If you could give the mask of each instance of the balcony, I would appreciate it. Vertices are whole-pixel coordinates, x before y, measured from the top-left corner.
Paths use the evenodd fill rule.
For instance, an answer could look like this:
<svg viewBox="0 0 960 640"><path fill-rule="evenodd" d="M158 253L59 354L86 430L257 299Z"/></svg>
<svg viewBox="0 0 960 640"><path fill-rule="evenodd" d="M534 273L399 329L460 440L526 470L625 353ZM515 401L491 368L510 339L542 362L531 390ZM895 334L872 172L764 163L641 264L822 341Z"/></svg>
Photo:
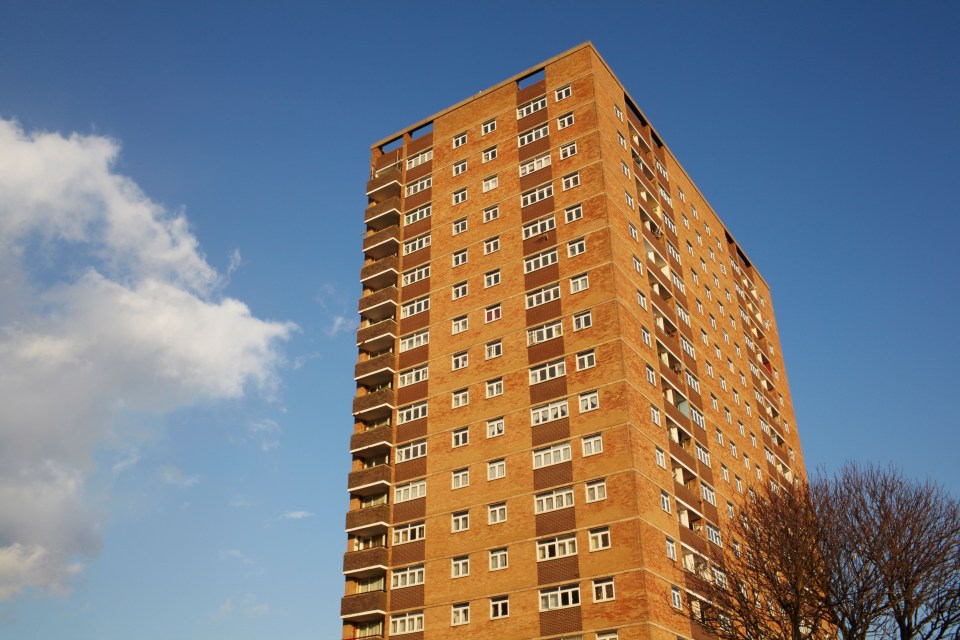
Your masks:
<svg viewBox="0 0 960 640"><path fill-rule="evenodd" d="M395 363L396 357L392 350L389 350L369 358L358 363L355 367L355 378L356 382L365 386L370 387L377 386L392 380L395 370Z"/></svg>
<svg viewBox="0 0 960 640"><path fill-rule="evenodd" d="M686 439L686 443L682 444L674 439L673 430L675 427L671 431L671 437L669 443L669 452L677 461L691 469L696 469L696 461L693 455L686 449L690 446L691 439L685 432L681 432L677 428L677 437L680 438L679 434L682 433Z"/></svg>
<svg viewBox="0 0 960 640"><path fill-rule="evenodd" d="M366 496L383 493L388 490L391 480L391 466L386 464L381 464L372 467L351 472L348 477L348 490L352 495L361 496Z"/></svg>
<svg viewBox="0 0 960 640"><path fill-rule="evenodd" d="M369 229L379 230L392 225L397 225L399 222L400 210L400 197L392 197L367 208L364 215L364 220Z"/></svg>
<svg viewBox="0 0 960 640"><path fill-rule="evenodd" d="M391 225L363 238L363 252L367 258L376 260L391 255L396 255L398 251L400 242L400 233L398 225Z"/></svg>
<svg viewBox="0 0 960 640"><path fill-rule="evenodd" d="M402 190L402 183L401 185L402 174L399 166L396 165L379 171L375 177L367 183L367 195L369 199L376 203L380 203L392 198L399 197Z"/></svg>
<svg viewBox="0 0 960 640"><path fill-rule="evenodd" d="M393 346L397 336L397 328L395 319L388 317L359 328L357 335L357 346L363 351L368 353L373 352L380 352Z"/></svg>
<svg viewBox="0 0 960 640"><path fill-rule="evenodd" d="M385 615L387 595L385 591L373 591L369 592L345 596L341 600L341 618L355 622L371 620L381 618Z"/></svg>
<svg viewBox="0 0 960 640"><path fill-rule="evenodd" d="M344 574L357 578L369 577L385 570L388 565L388 551L386 547L376 547L357 551L344 553L343 568Z"/></svg>
<svg viewBox="0 0 960 640"><path fill-rule="evenodd" d="M356 419L364 421L371 421L391 416L394 406L394 390L390 388L358 396L354 398L353 405L353 412Z"/></svg>
<svg viewBox="0 0 960 640"><path fill-rule="evenodd" d="M365 295L361 298L358 304L358 309L362 319L373 322L387 318L391 316L395 316L396 308L398 304L399 297L399 293L395 285L376 292Z"/></svg>
<svg viewBox="0 0 960 640"><path fill-rule="evenodd" d="M346 530L351 533L357 536L363 536L372 535L378 532L386 532L389 525L390 517L390 505L386 504L349 511L346 515Z"/></svg>
<svg viewBox="0 0 960 640"><path fill-rule="evenodd" d="M355 454L362 451L365 456L377 456L390 450L393 437L393 431L391 426L388 424L384 426L381 426L351 435L350 448L351 453Z"/></svg>
<svg viewBox="0 0 960 640"><path fill-rule="evenodd" d="M395 255L389 255L361 268L361 283L364 287L375 291L390 285L396 285L399 272L399 258Z"/></svg>

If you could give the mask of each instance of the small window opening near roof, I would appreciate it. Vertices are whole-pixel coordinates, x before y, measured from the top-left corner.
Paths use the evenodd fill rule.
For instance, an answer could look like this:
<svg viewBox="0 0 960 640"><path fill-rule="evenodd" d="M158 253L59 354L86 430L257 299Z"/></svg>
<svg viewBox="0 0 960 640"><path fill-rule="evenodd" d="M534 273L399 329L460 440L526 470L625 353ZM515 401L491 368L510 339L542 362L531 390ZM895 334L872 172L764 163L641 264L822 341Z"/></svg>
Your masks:
<svg viewBox="0 0 960 640"><path fill-rule="evenodd" d="M401 136L381 145L380 150L381 152L386 153L398 149L402 146L403 142L403 137Z"/></svg>
<svg viewBox="0 0 960 640"><path fill-rule="evenodd" d="M545 69L541 69L518 80L517 85L518 89L523 89L539 82L545 79Z"/></svg>
<svg viewBox="0 0 960 640"><path fill-rule="evenodd" d="M433 131L433 121L427 123L410 132L411 139L416 139L428 134Z"/></svg>

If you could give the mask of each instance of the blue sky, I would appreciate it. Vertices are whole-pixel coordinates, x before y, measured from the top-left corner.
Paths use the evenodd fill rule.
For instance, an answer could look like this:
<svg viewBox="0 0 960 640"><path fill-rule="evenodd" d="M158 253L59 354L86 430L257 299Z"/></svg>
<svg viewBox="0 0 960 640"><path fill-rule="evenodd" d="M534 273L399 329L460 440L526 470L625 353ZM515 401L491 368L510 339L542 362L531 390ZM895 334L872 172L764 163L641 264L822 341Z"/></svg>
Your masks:
<svg viewBox="0 0 960 640"><path fill-rule="evenodd" d="M364 185L371 143L585 40L593 41L771 285L807 465L833 468L845 459L895 461L913 476L930 476L958 492L955 394L960 343L952 326L958 310L956 170L960 169L960 41L955 37L960 8L949 2L431 3L259 3L9 2L0 8L0 464L0 639L313 638L337 633L353 364Z"/></svg>

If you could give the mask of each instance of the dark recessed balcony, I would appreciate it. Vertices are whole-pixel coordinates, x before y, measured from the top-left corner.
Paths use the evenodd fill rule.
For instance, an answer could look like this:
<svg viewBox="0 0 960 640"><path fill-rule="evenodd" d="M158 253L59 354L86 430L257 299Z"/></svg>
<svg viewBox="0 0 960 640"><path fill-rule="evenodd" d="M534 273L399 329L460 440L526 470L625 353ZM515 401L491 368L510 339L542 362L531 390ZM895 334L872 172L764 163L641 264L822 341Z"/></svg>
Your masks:
<svg viewBox="0 0 960 640"><path fill-rule="evenodd" d="M358 622L378 619L385 615L387 598L385 591L373 591L369 592L345 596L341 600L341 619Z"/></svg>
<svg viewBox="0 0 960 640"><path fill-rule="evenodd" d="M400 213L400 197L392 197L367 208L364 215L365 222L368 228L378 230L394 225L398 225Z"/></svg>
<svg viewBox="0 0 960 640"><path fill-rule="evenodd" d="M367 195L370 200L379 203L395 197L399 197L402 189L402 175L399 166L395 166L381 171L374 178L367 183Z"/></svg>
<svg viewBox="0 0 960 640"><path fill-rule="evenodd" d="M389 417L392 413L395 401L394 389L385 389L376 392L358 396L354 398L353 405L353 412L357 420L370 421L385 417Z"/></svg>
<svg viewBox="0 0 960 640"><path fill-rule="evenodd" d="M364 287L375 291L391 285L396 285L399 272L399 258L395 255L389 255L361 268L361 283Z"/></svg>
<svg viewBox="0 0 960 640"><path fill-rule="evenodd" d="M399 298L399 293L396 287L393 286L362 296L358 304L358 309L361 316L364 320L371 321L381 320L388 317L395 316L395 313Z"/></svg>
<svg viewBox="0 0 960 640"><path fill-rule="evenodd" d="M380 385L386 382L391 381L395 372L395 363L396 359L395 355L391 350L358 363L355 368L355 378L356 382L368 387L372 387Z"/></svg>
<svg viewBox="0 0 960 640"><path fill-rule="evenodd" d="M362 451L365 456L375 456L387 452L391 449L391 445L393 438L393 431L391 425L385 425L357 433L351 435L350 451L355 454Z"/></svg>
<svg viewBox="0 0 960 640"><path fill-rule="evenodd" d="M386 504L349 511L346 515L346 528L347 532L359 537L373 535L377 533L385 533L389 527L390 517L390 506Z"/></svg>
<svg viewBox="0 0 960 640"><path fill-rule="evenodd" d="M384 464L351 472L348 477L348 491L352 494L358 496L366 496L383 493L389 489L392 469L390 465Z"/></svg>
<svg viewBox="0 0 960 640"><path fill-rule="evenodd" d="M389 317L359 328L357 335L357 345L361 350L369 353L374 352L380 352L393 346L397 336L397 328L395 320Z"/></svg>
<svg viewBox="0 0 960 640"><path fill-rule="evenodd" d="M344 553L343 568L344 574L356 578L368 577L384 571L388 565L388 551L386 547L376 547L357 551Z"/></svg>
<svg viewBox="0 0 960 640"><path fill-rule="evenodd" d="M367 258L377 260L385 257L389 255L396 255L398 251L400 242L400 233L398 225L391 225L363 238L363 252Z"/></svg>

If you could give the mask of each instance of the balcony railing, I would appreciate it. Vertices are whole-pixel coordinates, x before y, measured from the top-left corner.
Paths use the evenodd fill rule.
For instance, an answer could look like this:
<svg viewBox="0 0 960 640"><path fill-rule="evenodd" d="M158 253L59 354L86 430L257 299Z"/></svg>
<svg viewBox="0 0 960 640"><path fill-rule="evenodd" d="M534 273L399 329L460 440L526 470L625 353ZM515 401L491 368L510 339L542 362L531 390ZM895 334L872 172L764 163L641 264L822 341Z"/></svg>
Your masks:
<svg viewBox="0 0 960 640"><path fill-rule="evenodd" d="M391 350L366 360L359 362L355 367L355 380L359 383L369 387L375 386L391 380L395 371L396 356Z"/></svg>
<svg viewBox="0 0 960 640"><path fill-rule="evenodd" d="M385 227L398 224L400 212L400 197L392 197L368 207L364 215L365 222L369 228L377 230L385 228Z"/></svg>
<svg viewBox="0 0 960 640"><path fill-rule="evenodd" d="M353 434L351 437L350 448L351 452L357 452L361 450L369 450L364 454L375 455L381 451L385 451L389 450L393 439L393 431L391 425L388 425Z"/></svg>
<svg viewBox="0 0 960 640"><path fill-rule="evenodd" d="M356 621L371 620L385 615L387 598L386 591L372 591L370 592L350 595L342 597L341 606L341 618Z"/></svg>
<svg viewBox="0 0 960 640"><path fill-rule="evenodd" d="M400 168L397 166L382 171L375 177L367 183L367 197L376 202L382 202L386 200L400 195L402 188L401 179L402 177Z"/></svg>
<svg viewBox="0 0 960 640"><path fill-rule="evenodd" d="M390 520L390 506L386 504L349 511L346 515L346 529L351 532L357 535L374 533L379 530L386 531Z"/></svg>
<svg viewBox="0 0 960 640"><path fill-rule="evenodd" d="M390 285L396 285L399 272L399 258L395 255L389 255L366 266L361 269L361 282L364 287L374 290L378 290Z"/></svg>
<svg viewBox="0 0 960 640"><path fill-rule="evenodd" d="M392 346L397 336L397 326L395 320L389 316L381 320L372 323L359 329L357 335L357 344L360 349L366 352L376 352L381 351Z"/></svg>
<svg viewBox="0 0 960 640"><path fill-rule="evenodd" d="M373 321L385 318L390 316L394 316L399 299L399 293L396 287L392 286L370 294L361 297L357 307L362 318L369 321Z"/></svg>
<svg viewBox="0 0 960 640"><path fill-rule="evenodd" d="M371 575L381 571L388 566L388 551L386 547L375 547L373 548L356 551L348 552L344 554L343 566L343 572L347 575L355 577L363 577L369 574Z"/></svg>
<svg viewBox="0 0 960 640"><path fill-rule="evenodd" d="M380 391L355 397L353 403L353 413L357 419L367 421L389 416L391 415L395 402L393 389L385 389Z"/></svg>
<svg viewBox="0 0 960 640"><path fill-rule="evenodd" d="M379 259L391 255L396 255L399 247L400 239L399 225L394 225L382 229L374 233L363 238L363 251L368 258L375 259Z"/></svg>
<svg viewBox="0 0 960 640"><path fill-rule="evenodd" d="M390 465L384 464L351 472L348 477L348 491L352 494L359 496L364 496L382 493L388 489L390 484L392 469Z"/></svg>

